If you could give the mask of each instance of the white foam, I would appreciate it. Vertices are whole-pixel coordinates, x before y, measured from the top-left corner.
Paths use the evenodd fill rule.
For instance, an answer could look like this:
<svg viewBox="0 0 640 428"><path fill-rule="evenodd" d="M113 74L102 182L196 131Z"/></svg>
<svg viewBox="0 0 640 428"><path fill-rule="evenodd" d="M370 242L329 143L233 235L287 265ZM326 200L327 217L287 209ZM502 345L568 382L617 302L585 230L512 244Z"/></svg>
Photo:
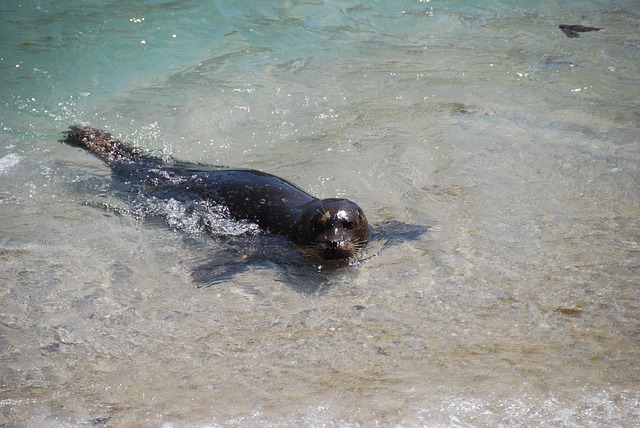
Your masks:
<svg viewBox="0 0 640 428"><path fill-rule="evenodd" d="M3 174L7 172L12 168L22 161L22 157L16 154L11 153L0 158L0 174Z"/></svg>
<svg viewBox="0 0 640 428"><path fill-rule="evenodd" d="M223 207L201 201L186 203L171 198L167 200L162 200L141 195L134 204L134 210L140 217L151 216L161 216L170 227L180 230L190 235L212 234L222 236L252 234L258 233L259 229L256 224L234 220L229 218Z"/></svg>

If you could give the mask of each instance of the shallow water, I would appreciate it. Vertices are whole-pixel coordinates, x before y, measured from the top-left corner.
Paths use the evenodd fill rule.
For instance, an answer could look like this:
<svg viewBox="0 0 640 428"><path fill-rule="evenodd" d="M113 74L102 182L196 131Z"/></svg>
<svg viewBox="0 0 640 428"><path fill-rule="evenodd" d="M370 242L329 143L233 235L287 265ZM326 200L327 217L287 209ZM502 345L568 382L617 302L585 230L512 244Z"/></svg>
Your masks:
<svg viewBox="0 0 640 428"><path fill-rule="evenodd" d="M0 426L375 426L636 426L640 424L640 142L640 34L637 30L640 9L635 1L526 2L504 1L484 5L462 1L237 1L51 2L43 1L1 2L0 107L0 216ZM366 264L326 272L263 258L211 287L199 288L192 274L215 254L237 251L234 241L193 231L179 209L164 211L171 225L135 214L115 189L107 167L82 151L55 143L63 129L77 121L100 127L153 151L186 160L260 169L286 178L320 197L345 196L359 203L376 226L394 222L427 228L424 234L399 240ZM603 28L570 40L556 26L567 22ZM261 249L283 245L256 237Z"/></svg>

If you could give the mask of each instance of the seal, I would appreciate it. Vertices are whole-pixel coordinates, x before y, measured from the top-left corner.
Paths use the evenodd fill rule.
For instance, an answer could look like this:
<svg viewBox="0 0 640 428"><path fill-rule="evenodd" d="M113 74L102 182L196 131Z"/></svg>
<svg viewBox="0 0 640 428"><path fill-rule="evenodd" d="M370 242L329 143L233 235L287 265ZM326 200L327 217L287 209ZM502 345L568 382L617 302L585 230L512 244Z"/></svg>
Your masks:
<svg viewBox="0 0 640 428"><path fill-rule="evenodd" d="M302 248L304 254L311 258L328 261L347 261L357 256L368 244L370 237L370 228L364 213L358 205L347 199L340 198L318 199L286 180L261 171L249 169L233 169L201 164L176 161L166 162L137 147L123 143L104 131L86 126L74 125L64 132L63 143L85 149L105 162L112 170L112 176L141 189L156 198L212 203L221 207L223 212L231 219L251 221L267 232L287 237L294 243Z"/></svg>

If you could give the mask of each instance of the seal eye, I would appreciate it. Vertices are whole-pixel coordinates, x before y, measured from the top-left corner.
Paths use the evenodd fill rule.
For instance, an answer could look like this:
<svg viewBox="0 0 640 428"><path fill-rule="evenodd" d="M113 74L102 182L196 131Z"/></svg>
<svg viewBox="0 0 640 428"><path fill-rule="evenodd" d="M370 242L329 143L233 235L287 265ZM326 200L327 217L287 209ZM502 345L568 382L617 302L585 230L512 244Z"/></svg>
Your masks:
<svg viewBox="0 0 640 428"><path fill-rule="evenodd" d="M351 230L354 229L355 226L353 222L351 221L346 221L343 223L343 227L347 230Z"/></svg>

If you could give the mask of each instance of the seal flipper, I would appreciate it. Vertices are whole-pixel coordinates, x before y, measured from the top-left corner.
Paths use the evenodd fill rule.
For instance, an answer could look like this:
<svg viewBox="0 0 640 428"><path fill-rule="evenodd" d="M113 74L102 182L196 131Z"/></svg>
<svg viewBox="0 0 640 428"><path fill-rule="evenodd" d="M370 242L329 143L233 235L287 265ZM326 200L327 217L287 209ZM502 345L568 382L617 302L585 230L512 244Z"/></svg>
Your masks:
<svg viewBox="0 0 640 428"><path fill-rule="evenodd" d="M139 148L130 146L116 139L110 134L94 128L78 125L74 125L64 132L65 136L60 142L74 146L83 148L107 163L122 162L133 162L139 160L144 155L144 151Z"/></svg>

